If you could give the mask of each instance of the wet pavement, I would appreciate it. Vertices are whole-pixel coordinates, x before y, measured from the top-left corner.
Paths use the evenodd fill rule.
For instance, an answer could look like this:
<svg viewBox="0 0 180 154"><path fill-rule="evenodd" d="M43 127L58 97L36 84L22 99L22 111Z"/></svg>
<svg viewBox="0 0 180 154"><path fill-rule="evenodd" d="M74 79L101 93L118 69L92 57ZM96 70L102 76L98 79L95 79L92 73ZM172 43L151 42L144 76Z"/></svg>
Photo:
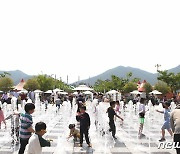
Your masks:
<svg viewBox="0 0 180 154"><path fill-rule="evenodd" d="M161 106L150 107L146 106L151 110L146 113L144 129L143 133L146 136L140 139L138 137L138 132L139 126L137 113L133 107L128 105L124 112L124 110L121 111L121 115L124 119L123 124L120 119L116 118L116 134L117 140L113 139L109 131L108 118L106 113L106 109L110 106L106 103L100 103L97 110L98 112L95 114L92 107L91 102L87 102L87 112L89 113L91 120L91 126L89 132L90 139L92 144L92 148L89 148L85 142L83 143L83 147L79 147L79 142L74 142L73 138L67 139L69 133L68 124L72 123L76 124L77 129L79 126L75 118L76 112L76 105L72 110L70 107L70 103L65 102L63 107L58 111L55 106L50 104L46 112L43 105L41 105L41 109L39 104L36 105L36 110L33 114L33 120L34 124L37 122L42 121L47 124L47 133L43 136L46 138L53 139L52 146L43 148L43 154L83 154L87 153L100 154L175 154L175 149L158 149L159 140L161 137L161 127L163 123L163 114L158 113L154 110L157 108L161 108ZM0 154L17 154L19 146L11 146L10 127L10 119L7 122L7 129L1 129L0 132ZM166 142L172 141L170 136L166 130ZM6 117L10 112L5 112ZM98 122L95 126L95 118ZM2 124L2 128L5 126Z"/></svg>

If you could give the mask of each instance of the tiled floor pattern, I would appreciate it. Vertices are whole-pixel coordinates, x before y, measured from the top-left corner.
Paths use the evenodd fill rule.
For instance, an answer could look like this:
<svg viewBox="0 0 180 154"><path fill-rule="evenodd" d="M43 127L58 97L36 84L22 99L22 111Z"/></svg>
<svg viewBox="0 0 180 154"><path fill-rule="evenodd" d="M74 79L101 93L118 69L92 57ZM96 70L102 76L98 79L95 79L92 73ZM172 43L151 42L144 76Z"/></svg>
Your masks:
<svg viewBox="0 0 180 154"><path fill-rule="evenodd" d="M175 150L161 149L157 148L159 143L158 141L161 136L160 132L163 121L163 115L156 112L154 108L152 108L151 113L147 112L145 121L144 132L142 132L146 135L143 139L138 139L138 117L133 109L131 110L125 109L127 110L120 115L124 118L123 126L118 118L116 121L116 132L117 140L113 140L110 133L107 131L109 127L108 122L107 114L105 112L108 106L107 104L102 103L99 108L98 115L95 116L92 110L91 105L87 106L88 110L86 111L90 114L91 120L91 127L89 132L90 138L92 144L92 148L87 147L87 145L84 140L83 147L78 147L78 142L74 142L72 138L67 141L67 137L69 134L68 124L73 123L78 125L75 119L76 112L76 108L70 109L68 105L63 106L57 114L54 106L49 105L49 109L45 112L43 108L41 111L37 109L33 116L34 122L35 123L39 121L44 121L48 126L47 131L49 132L43 137L53 139L52 146L43 148L43 154L83 154L87 153L100 154L175 154ZM10 130L8 129L4 131L2 129L0 132L0 154L17 154L18 147L14 147L14 152L10 145ZM94 121L95 117L100 123L95 127ZM167 141L171 141L171 138L166 131ZM103 131L106 133L103 135ZM102 127L104 129L102 132Z"/></svg>

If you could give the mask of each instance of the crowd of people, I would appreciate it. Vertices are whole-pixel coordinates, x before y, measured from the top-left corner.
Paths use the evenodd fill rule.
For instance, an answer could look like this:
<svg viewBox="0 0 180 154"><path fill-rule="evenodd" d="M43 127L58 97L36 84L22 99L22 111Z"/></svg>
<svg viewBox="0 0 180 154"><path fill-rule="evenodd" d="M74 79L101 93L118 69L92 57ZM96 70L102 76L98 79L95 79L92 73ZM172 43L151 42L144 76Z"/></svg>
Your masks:
<svg viewBox="0 0 180 154"><path fill-rule="evenodd" d="M18 93L16 89L14 92L6 93L1 96L0 117L0 129L2 128L1 123L3 122L6 129L6 121L10 119L11 121L11 134L12 140L11 144L20 144L19 154L23 154L28 144L27 150L28 154L40 154L42 151L42 147L49 146L51 145L51 140L47 140L42 137L46 132L46 125L44 122L40 122L36 123L35 128L32 127L33 122L32 117L32 113L35 111L36 103L35 93L31 91L27 94L23 93ZM113 140L116 140L116 127L115 125L116 117L121 119L121 125L125 119L122 118L120 108L126 110L127 106L127 100L124 99L132 100L134 108L137 109L138 110L139 122L139 128L138 135L139 139L144 138L143 130L145 118L145 115L147 111L145 106L150 99L152 105L156 105L162 103L164 111L156 110L158 112L164 114L164 123L161 129L162 135L159 141L161 142L165 141L165 130L167 130L174 140L175 144L179 144L180 140L180 106L178 101L175 101L176 107L171 113L171 103L175 99L167 100L164 96L157 104L157 100L154 102L155 96L153 95L147 98L143 98L139 95L132 98L131 95L128 98L122 97L122 100L119 100L114 101L109 99L103 94L94 93L94 97L91 101L92 109L91 107L94 117L96 127L99 122L97 116L99 116L97 106L102 102L106 102L110 104L106 111L107 115L109 119L109 127L108 131L112 133ZM77 119L77 125L80 125L80 128L78 129L75 124L69 124L70 132L68 138L73 137L75 141L79 141L79 146L82 147L83 145L83 137L84 135L88 147L92 147L89 137L89 131L91 123L91 119L90 115L86 111L86 102L88 98L84 94L79 92L76 95L70 94L68 96L64 95L59 95L58 92L49 94L39 95L39 101L45 105L45 111L48 110L48 104L52 104L56 106L58 112L61 107L66 100L70 105L71 109L76 106L77 108L76 121ZM4 117L3 111L1 107L5 103L11 104L12 109L12 113L8 116ZM23 109L24 107L24 113L20 113L18 107L19 103ZM180 153L179 148L177 148L177 153ZM120 101L125 102L120 105ZM10 103L8 101L9 98L11 98ZM136 107L139 102L138 109Z"/></svg>

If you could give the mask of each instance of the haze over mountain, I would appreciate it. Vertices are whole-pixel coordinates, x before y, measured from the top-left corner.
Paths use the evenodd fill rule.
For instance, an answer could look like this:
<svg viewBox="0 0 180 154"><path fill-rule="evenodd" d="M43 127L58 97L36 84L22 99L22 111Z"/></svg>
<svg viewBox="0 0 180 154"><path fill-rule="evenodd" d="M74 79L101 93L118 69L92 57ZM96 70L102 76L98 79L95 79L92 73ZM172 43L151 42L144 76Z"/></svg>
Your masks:
<svg viewBox="0 0 180 154"><path fill-rule="evenodd" d="M19 70L15 70L13 71L0 71L0 74L3 74L5 72L9 73L11 75L9 77L14 81L14 85L17 85L21 80L22 79L27 80L33 77L31 76L33 75L29 75Z"/></svg>
<svg viewBox="0 0 180 154"><path fill-rule="evenodd" d="M90 85L94 85L95 82L99 79L103 80L110 79L111 79L111 75L116 75L116 76L125 78L127 74L127 73L132 72L133 75L132 78L137 77L135 78L139 78L142 80L140 81L145 80L153 85L157 82L157 73L151 73L137 68L129 67L120 66L113 68L106 71L96 76L92 77L88 79L82 80L75 82L74 83L74 84L85 83ZM10 77L11 78L13 79L14 83L14 85L17 85L21 80L22 79L27 80L33 77L32 75L29 75L19 70L14 70L16 71L0 71L0 73L7 72L11 74ZM169 68L169 72L173 72L176 73L180 72L180 65L174 68L170 69Z"/></svg>
<svg viewBox="0 0 180 154"><path fill-rule="evenodd" d="M110 79L111 79L111 75L116 75L116 76L125 78L127 74L127 73L132 72L132 78L137 77L135 78L139 78L142 80L140 81L145 80L148 82L153 85L157 82L157 75L159 74L155 73L151 73L137 68L129 67L119 66L114 68L113 68L106 71L105 72L93 77L89 78L90 79L81 80L77 82L73 83L75 84L84 83L91 85L95 85L93 84L99 79L103 80ZM169 72L172 72L176 73L180 72L180 65L174 68L170 69L169 68Z"/></svg>

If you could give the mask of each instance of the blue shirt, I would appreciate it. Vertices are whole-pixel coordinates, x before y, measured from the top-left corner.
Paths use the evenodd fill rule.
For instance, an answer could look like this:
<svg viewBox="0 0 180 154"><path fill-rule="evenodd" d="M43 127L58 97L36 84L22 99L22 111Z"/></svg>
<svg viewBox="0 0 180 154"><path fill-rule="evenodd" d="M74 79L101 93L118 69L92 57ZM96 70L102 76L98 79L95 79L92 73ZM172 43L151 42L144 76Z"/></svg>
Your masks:
<svg viewBox="0 0 180 154"><path fill-rule="evenodd" d="M28 131L28 127L29 129L32 125L33 121L32 120L32 116L28 113L24 113L26 114L22 113L20 117L21 124L20 127L20 138L23 139L29 139L31 136L31 132Z"/></svg>
<svg viewBox="0 0 180 154"><path fill-rule="evenodd" d="M164 119L166 122L170 122L170 109L165 109L164 112Z"/></svg>

